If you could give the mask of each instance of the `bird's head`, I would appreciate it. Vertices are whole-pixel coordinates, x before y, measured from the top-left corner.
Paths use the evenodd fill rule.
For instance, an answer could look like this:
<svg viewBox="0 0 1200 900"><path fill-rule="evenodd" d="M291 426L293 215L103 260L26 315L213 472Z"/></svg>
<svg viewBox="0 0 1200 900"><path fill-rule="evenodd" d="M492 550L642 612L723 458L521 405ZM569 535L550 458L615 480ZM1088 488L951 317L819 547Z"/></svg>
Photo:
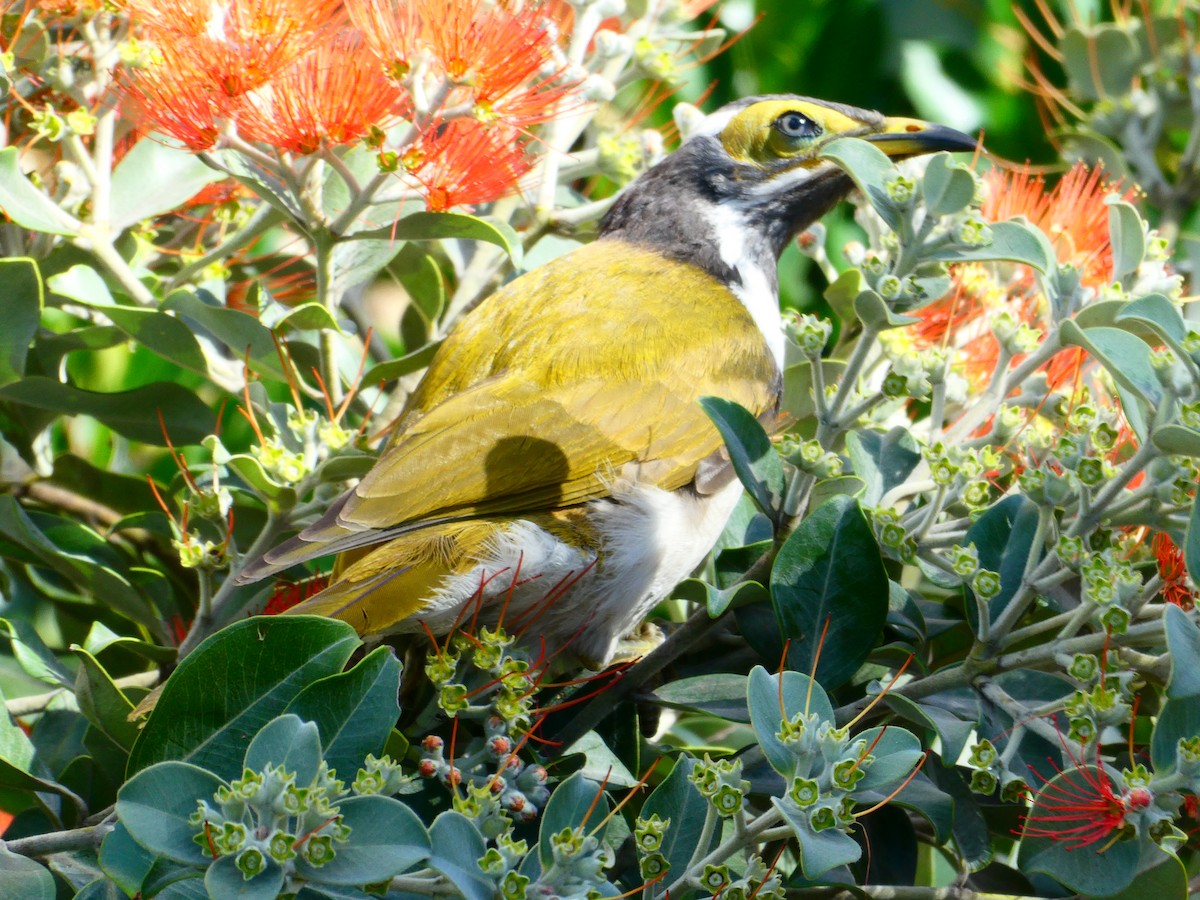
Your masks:
<svg viewBox="0 0 1200 900"><path fill-rule="evenodd" d="M695 263L728 282L742 264L755 263L760 269L773 271L775 260L793 237L814 222L853 187L844 170L820 155L828 143L846 136L869 140L887 155L899 159L940 150L974 150L977 141L959 131L914 119L886 117L876 112L800 96L770 95L744 99L727 105L708 116L679 149L643 175L623 193L601 224L601 235L653 246L669 257Z"/></svg>

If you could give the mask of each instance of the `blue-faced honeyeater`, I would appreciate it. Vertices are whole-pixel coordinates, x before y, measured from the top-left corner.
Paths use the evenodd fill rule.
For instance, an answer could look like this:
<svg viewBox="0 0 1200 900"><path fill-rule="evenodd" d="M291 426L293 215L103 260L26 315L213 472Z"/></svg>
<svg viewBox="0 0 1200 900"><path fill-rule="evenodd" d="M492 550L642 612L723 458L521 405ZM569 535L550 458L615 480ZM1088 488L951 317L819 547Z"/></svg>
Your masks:
<svg viewBox="0 0 1200 900"><path fill-rule="evenodd" d="M506 284L461 320L439 348L375 467L317 521L246 569L240 579L255 580L313 558L338 553L330 586L293 610L342 618L365 635L450 631L460 620L503 625L528 643L596 668L645 648L631 637L648 611L699 565L716 541L742 491L716 429L697 401L706 394L733 400L767 422L781 397L784 345L777 291L777 260L787 244L850 190L850 177L819 154L828 141L861 136L892 157L975 148L972 138L948 128L798 96L774 95L739 100L712 113L679 149L628 186L602 220L598 239Z"/></svg>

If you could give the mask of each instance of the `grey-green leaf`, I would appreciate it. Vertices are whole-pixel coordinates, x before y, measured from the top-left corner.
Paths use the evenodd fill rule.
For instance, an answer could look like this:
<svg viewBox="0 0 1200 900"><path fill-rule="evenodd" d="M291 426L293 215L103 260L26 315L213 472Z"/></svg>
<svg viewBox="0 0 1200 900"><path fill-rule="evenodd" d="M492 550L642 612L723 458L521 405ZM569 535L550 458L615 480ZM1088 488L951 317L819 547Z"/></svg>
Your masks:
<svg viewBox="0 0 1200 900"><path fill-rule="evenodd" d="M27 258L0 259L0 307L4 312L3 328L0 328L0 386L20 379L24 373L27 354L39 327L44 299L43 287L37 264L33 259Z"/></svg>
<svg viewBox="0 0 1200 900"><path fill-rule="evenodd" d="M188 820L197 810L199 800L214 802L213 795L225 783L213 773L189 763L170 761L150 766L135 774L119 791L116 806L117 817L137 843L153 853L181 863L196 865L206 865L213 860L206 850L193 839L203 830Z"/></svg>
<svg viewBox="0 0 1200 900"><path fill-rule="evenodd" d="M783 637L790 640L788 667L814 673L818 681L830 688L841 684L853 674L877 642L888 613L890 585L875 536L856 500L842 494L826 502L797 527L777 555L770 581L772 601Z"/></svg>

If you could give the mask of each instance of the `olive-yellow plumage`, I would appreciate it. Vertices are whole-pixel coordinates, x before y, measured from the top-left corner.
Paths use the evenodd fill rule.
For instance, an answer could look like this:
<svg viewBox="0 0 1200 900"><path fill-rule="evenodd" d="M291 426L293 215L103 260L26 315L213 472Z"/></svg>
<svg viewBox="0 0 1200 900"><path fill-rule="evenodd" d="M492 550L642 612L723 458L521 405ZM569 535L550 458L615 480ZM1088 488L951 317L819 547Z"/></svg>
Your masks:
<svg viewBox="0 0 1200 900"><path fill-rule="evenodd" d="M648 610L698 565L717 538L740 493L716 430L697 401L706 394L731 399L767 421L780 400L783 339L778 316L775 263L786 242L850 188L848 177L818 156L821 145L836 136L863 135L894 155L971 146L969 137L940 128L804 98L777 96L741 101L719 111L680 150L631 186L602 223L600 239L510 282L472 311L446 339L410 399L378 464L318 521L247 569L242 580L257 578L316 556L340 553L330 586L294 610L343 618L364 634L450 630L461 619L503 623L526 641L597 667L641 647L624 641Z"/></svg>

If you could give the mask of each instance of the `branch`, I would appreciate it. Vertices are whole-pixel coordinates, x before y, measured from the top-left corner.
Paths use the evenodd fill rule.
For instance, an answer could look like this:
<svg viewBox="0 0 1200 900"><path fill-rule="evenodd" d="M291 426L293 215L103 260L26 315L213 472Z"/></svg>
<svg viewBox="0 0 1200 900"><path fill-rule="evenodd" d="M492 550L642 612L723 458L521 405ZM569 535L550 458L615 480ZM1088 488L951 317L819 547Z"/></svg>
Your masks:
<svg viewBox="0 0 1200 900"><path fill-rule="evenodd" d="M30 836L9 841L0 840L0 845L14 853L29 857L42 857L56 853L97 848L113 826L109 824L101 824L89 827Z"/></svg>

